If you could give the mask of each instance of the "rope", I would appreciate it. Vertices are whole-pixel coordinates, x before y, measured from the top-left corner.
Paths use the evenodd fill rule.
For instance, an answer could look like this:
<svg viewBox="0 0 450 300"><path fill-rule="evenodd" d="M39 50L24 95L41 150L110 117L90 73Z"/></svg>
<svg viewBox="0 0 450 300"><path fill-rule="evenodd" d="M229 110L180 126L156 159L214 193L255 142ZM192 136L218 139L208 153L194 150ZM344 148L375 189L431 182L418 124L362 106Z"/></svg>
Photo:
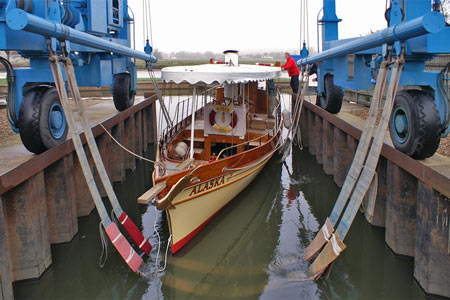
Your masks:
<svg viewBox="0 0 450 300"><path fill-rule="evenodd" d="M170 235L168 239L166 247L164 263L164 267L162 269L158 269L158 272L162 272L165 271L167 264L168 252L169 246L171 242L172 238L172 235Z"/></svg>
<svg viewBox="0 0 450 300"><path fill-rule="evenodd" d="M169 171L179 171L178 169L174 168L170 168L161 162L156 161L146 158L135 153L130 150L124 146L112 136L106 128L100 123L97 124L101 127L102 127L107 134L118 146L131 155L136 157L140 159L141 160L157 165Z"/></svg>
<svg viewBox="0 0 450 300"><path fill-rule="evenodd" d="M301 46L303 41L306 45L309 50L309 19L308 4L308 0L300 0L300 44Z"/></svg>
<svg viewBox="0 0 450 300"><path fill-rule="evenodd" d="M152 28L151 11L151 7L150 0L148 0L148 6L147 4L148 13L147 11L148 17L148 23L150 34L150 42L152 46L153 47L154 47L153 38Z"/></svg>
<svg viewBox="0 0 450 300"><path fill-rule="evenodd" d="M300 0L300 18L299 16L300 24L299 28L300 34L300 51L302 48L302 42L303 34L302 36L303 32L303 21L304 21L302 17L303 15L303 0Z"/></svg>
<svg viewBox="0 0 450 300"><path fill-rule="evenodd" d="M102 268L103 268L107 260L108 255L107 248L107 241L106 234L102 225L102 222L99 222L99 230L100 238L102 246L102 252L99 258L99 267Z"/></svg>
<svg viewBox="0 0 450 300"><path fill-rule="evenodd" d="M145 40L150 41L150 43L152 47L154 46L153 41L152 25L151 18L151 7L150 0L143 0L142 2L143 20L144 24L143 37L144 42Z"/></svg>
<svg viewBox="0 0 450 300"><path fill-rule="evenodd" d="M143 34L143 40L145 41L147 39L148 35L147 28L148 30L147 21L147 17L146 13L147 9L146 8L147 2L148 1L144 0L142 2L143 8L142 6L143 18L144 27Z"/></svg>
<svg viewBox="0 0 450 300"><path fill-rule="evenodd" d="M124 146L112 136L112 134L100 123L97 124L101 127L102 127L107 134L118 146L131 155L136 157L147 162L160 165L161 167L165 168L165 167L162 163L148 159L133 152L128 149Z"/></svg>
<svg viewBox="0 0 450 300"><path fill-rule="evenodd" d="M306 0L306 21L307 29L306 27L307 37L307 46L309 50L309 40L310 42L309 35L309 13L308 0Z"/></svg>
<svg viewBox="0 0 450 300"><path fill-rule="evenodd" d="M155 261L155 266L156 272L164 272L166 268L167 264L168 251L169 247L172 237L171 235L169 236L167 244L165 253L164 266L163 268L159 268L158 264L158 260L161 252L161 238L156 228L157 221L158 217L157 210L156 206L154 207L155 211L154 231L154 233L156 233L158 240L158 248L157 255Z"/></svg>

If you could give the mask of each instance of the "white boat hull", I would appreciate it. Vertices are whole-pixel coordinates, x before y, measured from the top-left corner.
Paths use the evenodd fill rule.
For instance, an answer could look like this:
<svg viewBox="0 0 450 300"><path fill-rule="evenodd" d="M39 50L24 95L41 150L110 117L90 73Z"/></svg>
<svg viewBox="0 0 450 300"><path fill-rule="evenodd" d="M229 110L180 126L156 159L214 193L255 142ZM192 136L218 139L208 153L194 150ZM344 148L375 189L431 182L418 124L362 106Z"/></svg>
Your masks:
<svg viewBox="0 0 450 300"><path fill-rule="evenodd" d="M215 178L198 184L185 189L171 202L175 205L175 209L166 210L169 222L170 230L172 237L172 253L175 253L197 234L217 213L241 192L245 188L246 188L259 173L274 154L270 153L259 162L250 167L232 172L220 177Z"/></svg>

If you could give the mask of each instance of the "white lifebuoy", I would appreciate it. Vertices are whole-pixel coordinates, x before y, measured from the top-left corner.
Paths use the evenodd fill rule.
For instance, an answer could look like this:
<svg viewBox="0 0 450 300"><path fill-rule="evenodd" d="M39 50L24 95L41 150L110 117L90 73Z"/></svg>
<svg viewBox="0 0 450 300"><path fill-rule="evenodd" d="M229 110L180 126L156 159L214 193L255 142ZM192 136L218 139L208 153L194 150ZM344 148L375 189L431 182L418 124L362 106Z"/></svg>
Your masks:
<svg viewBox="0 0 450 300"><path fill-rule="evenodd" d="M209 115L209 120L210 124L216 131L221 133L225 133L229 132L236 127L238 121L238 117L236 113L230 105L219 104L214 106Z"/></svg>

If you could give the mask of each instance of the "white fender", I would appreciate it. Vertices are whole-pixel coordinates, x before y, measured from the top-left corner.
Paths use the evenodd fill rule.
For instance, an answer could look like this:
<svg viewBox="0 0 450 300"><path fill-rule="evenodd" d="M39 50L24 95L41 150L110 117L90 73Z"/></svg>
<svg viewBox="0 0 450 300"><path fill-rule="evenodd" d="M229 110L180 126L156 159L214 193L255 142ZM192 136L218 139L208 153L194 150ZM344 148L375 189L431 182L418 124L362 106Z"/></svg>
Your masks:
<svg viewBox="0 0 450 300"><path fill-rule="evenodd" d="M291 116L290 115L290 111L289 111L285 109L282 113L284 126L287 130L288 129L292 126Z"/></svg>
<svg viewBox="0 0 450 300"><path fill-rule="evenodd" d="M179 142L176 146L174 150L176 154L183 158L186 157L186 156L188 152L188 148L189 148L187 144L183 142Z"/></svg>

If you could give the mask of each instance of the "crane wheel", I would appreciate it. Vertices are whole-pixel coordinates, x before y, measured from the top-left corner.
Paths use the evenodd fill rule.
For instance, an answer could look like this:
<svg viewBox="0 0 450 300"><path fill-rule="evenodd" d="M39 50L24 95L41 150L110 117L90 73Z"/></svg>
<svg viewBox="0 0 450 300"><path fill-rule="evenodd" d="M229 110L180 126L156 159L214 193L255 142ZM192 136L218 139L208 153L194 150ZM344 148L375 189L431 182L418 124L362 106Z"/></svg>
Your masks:
<svg viewBox="0 0 450 300"><path fill-rule="evenodd" d="M65 141L68 133L66 121L56 88L49 86L40 86L32 89L25 94L20 107L19 116L19 133L24 146L31 152L38 154L43 152Z"/></svg>
<svg viewBox="0 0 450 300"><path fill-rule="evenodd" d="M131 79L130 74L126 73L114 74L113 88L112 90L114 105L118 111L122 111L130 107L134 104L134 100L135 92L131 90Z"/></svg>
<svg viewBox="0 0 450 300"><path fill-rule="evenodd" d="M333 114L336 114L340 112L342 106L343 94L342 87L334 85L333 76L334 75L328 74L324 77L325 97L320 97L319 102L320 106L327 111Z"/></svg>
<svg viewBox="0 0 450 300"><path fill-rule="evenodd" d="M442 130L439 113L433 97L429 94L420 90L406 90L397 93L393 110L390 120L390 131L392 141L396 149L416 159L424 159L432 156L439 147Z"/></svg>

